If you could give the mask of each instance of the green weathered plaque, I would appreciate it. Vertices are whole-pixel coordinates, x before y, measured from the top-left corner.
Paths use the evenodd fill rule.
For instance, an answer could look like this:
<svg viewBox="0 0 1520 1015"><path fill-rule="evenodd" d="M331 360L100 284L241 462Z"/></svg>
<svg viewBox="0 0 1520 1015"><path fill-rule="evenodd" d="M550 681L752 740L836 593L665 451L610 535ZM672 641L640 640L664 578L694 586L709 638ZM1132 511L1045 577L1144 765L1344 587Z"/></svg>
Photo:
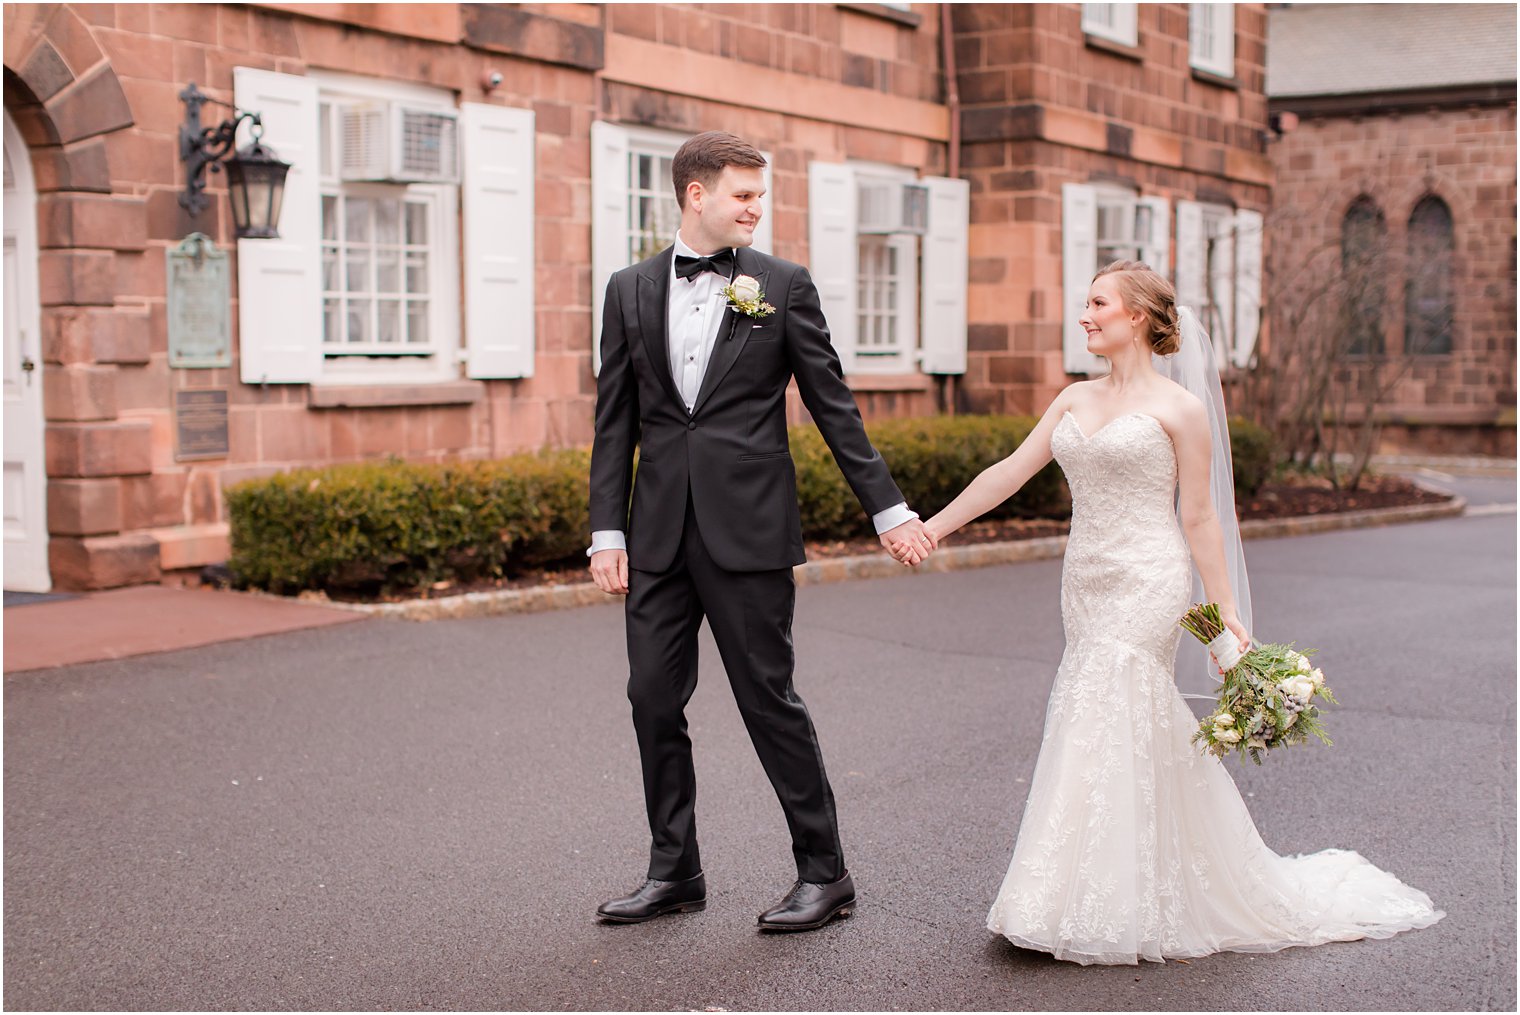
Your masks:
<svg viewBox="0 0 1520 1015"><path fill-rule="evenodd" d="M169 365L174 368L231 367L230 314L230 276L227 253L217 249L208 236L197 232L186 237L179 246L166 250L167 310Z"/></svg>
<svg viewBox="0 0 1520 1015"><path fill-rule="evenodd" d="M228 393L226 389L175 390L176 460L224 458L229 454Z"/></svg>

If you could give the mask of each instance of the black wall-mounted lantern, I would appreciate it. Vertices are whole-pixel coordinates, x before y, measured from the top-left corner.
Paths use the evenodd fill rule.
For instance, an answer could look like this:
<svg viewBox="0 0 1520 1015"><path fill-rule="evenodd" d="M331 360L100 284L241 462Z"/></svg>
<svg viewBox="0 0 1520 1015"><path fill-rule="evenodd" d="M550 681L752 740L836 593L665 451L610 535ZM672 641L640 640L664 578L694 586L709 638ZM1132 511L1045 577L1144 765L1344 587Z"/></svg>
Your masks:
<svg viewBox="0 0 1520 1015"><path fill-rule="evenodd" d="M274 151L259 142L263 130L260 114L243 111L208 97L192 82L179 96L186 107L186 117L180 133L181 160L186 164L187 182L178 202L192 215L198 215L210 202L205 193L207 168L217 172L225 159L235 233L238 238L278 238L277 228L286 176L291 166L280 160ZM201 126L200 109L207 102L232 108L233 116L208 129ZM251 121L252 143L234 152L237 127L245 120Z"/></svg>

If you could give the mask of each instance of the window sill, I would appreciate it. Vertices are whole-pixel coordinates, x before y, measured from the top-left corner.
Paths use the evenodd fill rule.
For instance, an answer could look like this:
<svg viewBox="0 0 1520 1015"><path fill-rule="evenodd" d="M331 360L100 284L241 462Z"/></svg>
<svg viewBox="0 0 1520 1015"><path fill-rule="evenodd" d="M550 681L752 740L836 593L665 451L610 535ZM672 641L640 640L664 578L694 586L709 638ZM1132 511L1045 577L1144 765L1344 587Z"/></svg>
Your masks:
<svg viewBox="0 0 1520 1015"><path fill-rule="evenodd" d="M915 391L930 391L932 386L930 377L924 373L915 372L904 374L868 374L856 373L846 375L846 383L852 391L872 392Z"/></svg>
<svg viewBox="0 0 1520 1015"><path fill-rule="evenodd" d="M837 7L872 16L913 28L919 27L922 22L922 15L911 11L905 11L879 4L843 2L835 4Z"/></svg>
<svg viewBox="0 0 1520 1015"><path fill-rule="evenodd" d="M1133 45L1090 33L1084 33L1084 42L1088 47L1139 62L1143 60L1143 54L1137 42Z"/></svg>
<svg viewBox="0 0 1520 1015"><path fill-rule="evenodd" d="M461 380L424 384L370 385L311 385L308 408L315 409L425 406L475 404L485 397L485 382L470 380Z"/></svg>
<svg viewBox="0 0 1520 1015"><path fill-rule="evenodd" d="M1192 78L1197 81L1236 91L1240 90L1239 81L1234 77L1222 75L1216 72L1198 67L1190 67Z"/></svg>

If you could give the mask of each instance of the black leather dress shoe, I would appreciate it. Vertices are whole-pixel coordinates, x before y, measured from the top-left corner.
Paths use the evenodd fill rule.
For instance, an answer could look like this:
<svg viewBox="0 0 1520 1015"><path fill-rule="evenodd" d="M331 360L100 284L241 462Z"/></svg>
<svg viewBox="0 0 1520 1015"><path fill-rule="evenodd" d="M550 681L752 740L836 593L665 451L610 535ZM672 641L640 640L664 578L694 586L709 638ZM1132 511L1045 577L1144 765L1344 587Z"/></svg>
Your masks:
<svg viewBox="0 0 1520 1015"><path fill-rule="evenodd" d="M798 881L779 905L761 914L758 919L760 929L766 931L800 931L818 929L835 917L848 917L857 901L851 876L847 873L834 883L822 884Z"/></svg>
<svg viewBox="0 0 1520 1015"><path fill-rule="evenodd" d="M631 895L606 902L598 908L597 915L603 920L620 923L640 923L668 913L702 911L705 907L705 877L700 873L694 877L677 881L648 880Z"/></svg>

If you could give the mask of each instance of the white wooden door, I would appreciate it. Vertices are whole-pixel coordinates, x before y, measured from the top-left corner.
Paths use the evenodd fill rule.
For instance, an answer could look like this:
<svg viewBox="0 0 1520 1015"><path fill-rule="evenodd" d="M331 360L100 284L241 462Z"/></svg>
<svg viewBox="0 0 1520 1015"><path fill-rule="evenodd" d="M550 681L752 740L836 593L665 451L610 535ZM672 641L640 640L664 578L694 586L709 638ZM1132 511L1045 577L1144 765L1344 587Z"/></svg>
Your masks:
<svg viewBox="0 0 1520 1015"><path fill-rule="evenodd" d="M3 218L4 262L3 464L4 589L22 591L47 591L52 587L48 565L42 391L37 272L36 195L27 148L8 112L4 113L4 195Z"/></svg>

